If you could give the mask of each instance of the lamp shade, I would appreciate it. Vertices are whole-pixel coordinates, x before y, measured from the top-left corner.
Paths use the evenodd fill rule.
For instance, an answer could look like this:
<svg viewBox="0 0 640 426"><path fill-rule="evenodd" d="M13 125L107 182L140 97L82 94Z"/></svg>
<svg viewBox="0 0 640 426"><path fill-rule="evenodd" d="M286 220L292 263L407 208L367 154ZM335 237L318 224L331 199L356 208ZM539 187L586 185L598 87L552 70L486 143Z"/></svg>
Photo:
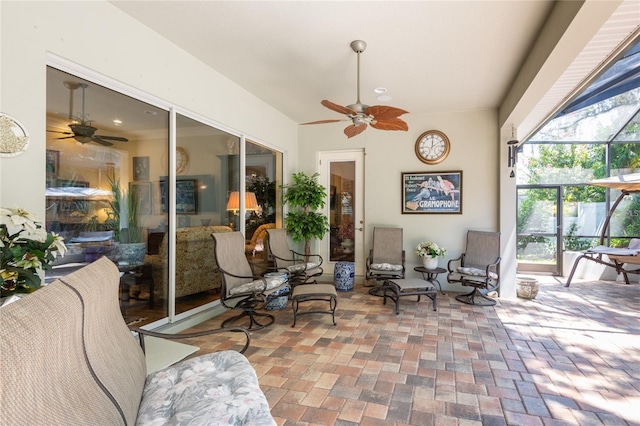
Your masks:
<svg viewBox="0 0 640 426"><path fill-rule="evenodd" d="M258 210L259 206L256 197L255 193L251 192L245 192L245 210ZM239 202L240 196L238 191L232 191L229 196L229 197L226 209L229 210L239 210L240 208Z"/></svg>

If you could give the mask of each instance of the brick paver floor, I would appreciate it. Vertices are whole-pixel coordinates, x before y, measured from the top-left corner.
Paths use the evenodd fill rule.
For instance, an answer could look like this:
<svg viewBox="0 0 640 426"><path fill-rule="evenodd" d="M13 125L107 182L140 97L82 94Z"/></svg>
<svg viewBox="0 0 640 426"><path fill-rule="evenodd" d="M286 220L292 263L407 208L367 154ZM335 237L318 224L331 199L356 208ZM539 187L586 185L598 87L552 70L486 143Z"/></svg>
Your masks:
<svg viewBox="0 0 640 426"><path fill-rule="evenodd" d="M575 282L567 289L558 279L541 277L541 288L536 300L501 300L493 307L468 306L456 301L452 292L437 297L438 310L434 312L429 299L402 298L399 315L395 315L392 302L383 306L381 298L370 295L367 288L357 284L354 291L338 293L337 326L331 325L330 316L316 314L299 317L297 327L291 328L293 317L291 307L273 312L277 322L266 329L252 332L251 346L245 354L255 368L278 425L640 425L640 285L611 282ZM232 347L234 336L228 339L216 336L191 341L205 352ZM197 329L217 327L228 313L199 325Z"/></svg>

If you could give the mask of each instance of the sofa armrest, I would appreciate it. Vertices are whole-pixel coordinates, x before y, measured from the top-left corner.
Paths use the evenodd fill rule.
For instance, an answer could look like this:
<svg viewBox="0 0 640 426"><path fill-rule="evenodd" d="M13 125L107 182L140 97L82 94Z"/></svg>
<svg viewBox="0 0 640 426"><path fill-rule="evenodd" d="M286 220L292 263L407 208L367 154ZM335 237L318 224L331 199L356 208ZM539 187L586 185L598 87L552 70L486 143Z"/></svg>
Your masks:
<svg viewBox="0 0 640 426"><path fill-rule="evenodd" d="M237 352L244 353L250 344L250 336L247 329L240 327L230 327L228 328L213 329L190 333L182 333L174 334L157 332L139 328L134 328L133 331L138 333L140 344L144 352L145 350L144 336L147 336L161 338L169 340L174 340L199 337L226 332L244 333L246 341L242 349Z"/></svg>

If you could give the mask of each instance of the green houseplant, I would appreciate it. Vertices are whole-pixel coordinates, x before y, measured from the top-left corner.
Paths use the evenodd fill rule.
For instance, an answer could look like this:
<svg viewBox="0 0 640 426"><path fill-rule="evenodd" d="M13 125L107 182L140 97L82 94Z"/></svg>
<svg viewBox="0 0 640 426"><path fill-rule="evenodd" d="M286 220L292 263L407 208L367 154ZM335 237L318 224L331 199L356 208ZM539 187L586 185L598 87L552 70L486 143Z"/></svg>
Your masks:
<svg viewBox="0 0 640 426"><path fill-rule="evenodd" d="M109 182L113 196L109 203L110 210L108 222L114 230L114 239L119 242L119 249L120 261L131 263L142 263L146 249L143 236L143 229L141 225L140 210L140 198L138 193L132 189L128 191L121 187L120 181L115 179L109 179ZM124 221L127 227L121 228L123 222L122 219L125 214Z"/></svg>
<svg viewBox="0 0 640 426"><path fill-rule="evenodd" d="M310 242L311 238L322 239L325 234L329 229L329 225L328 218L317 210L324 207L327 194L325 187L319 184L318 179L318 173L309 176L303 172L299 172L292 175L293 184L287 185L280 185L283 190L283 202L291 207L284 220L285 228L287 232L295 242L300 242L304 241L304 253L307 258L310 254Z"/></svg>

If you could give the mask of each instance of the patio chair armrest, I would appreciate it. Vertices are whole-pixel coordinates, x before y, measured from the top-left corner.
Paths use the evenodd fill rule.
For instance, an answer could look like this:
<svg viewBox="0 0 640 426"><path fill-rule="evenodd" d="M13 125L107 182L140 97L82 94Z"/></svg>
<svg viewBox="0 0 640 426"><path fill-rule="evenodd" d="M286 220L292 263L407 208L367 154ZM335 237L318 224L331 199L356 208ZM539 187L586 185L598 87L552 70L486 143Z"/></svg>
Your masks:
<svg viewBox="0 0 640 426"><path fill-rule="evenodd" d="M227 275L237 278L253 279L253 280L262 278L258 275L247 275L249 276L243 275L237 275L229 272L218 267L215 271L217 272L221 272Z"/></svg>
<svg viewBox="0 0 640 426"><path fill-rule="evenodd" d="M486 271L487 276L489 276L489 272L492 272L497 274L498 266L499 265L501 261L501 257L498 257L496 261L495 262L488 265L487 264Z"/></svg>
<svg viewBox="0 0 640 426"><path fill-rule="evenodd" d="M455 268L451 265L456 262L457 262L461 264L462 266L464 259L464 253L462 253L459 257L451 259L447 262L447 269L449 273L453 273L455 270Z"/></svg>
<svg viewBox="0 0 640 426"><path fill-rule="evenodd" d="M366 259L366 266L368 270L373 261L373 251L371 248L368 256ZM403 252L404 254L404 251Z"/></svg>
<svg viewBox="0 0 640 426"><path fill-rule="evenodd" d="M243 347L237 352L244 353L250 344L250 336L247 329L240 327L230 327L228 328L211 329L198 332L188 333L182 333L174 334L157 332L140 328L134 328L133 331L138 333L139 340L143 353L145 350L144 335L148 336L170 340L188 339L227 332L238 333L243 333L246 340Z"/></svg>
<svg viewBox="0 0 640 426"><path fill-rule="evenodd" d="M316 267L320 267L323 263L323 259L321 255L317 254L310 254L309 257L309 259L313 258L317 258L318 259L317 264L318 262L318 266Z"/></svg>

